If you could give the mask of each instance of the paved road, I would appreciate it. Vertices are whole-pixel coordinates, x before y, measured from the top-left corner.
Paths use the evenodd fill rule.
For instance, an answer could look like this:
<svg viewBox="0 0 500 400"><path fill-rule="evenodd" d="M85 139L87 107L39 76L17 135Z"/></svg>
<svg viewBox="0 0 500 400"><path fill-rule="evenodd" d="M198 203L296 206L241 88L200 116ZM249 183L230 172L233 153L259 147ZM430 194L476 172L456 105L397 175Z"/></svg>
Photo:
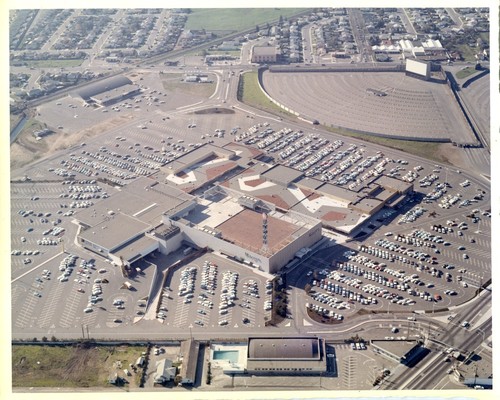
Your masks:
<svg viewBox="0 0 500 400"><path fill-rule="evenodd" d="M456 316L454 320L447 325L438 339L443 345L435 347L435 343L428 344L432 351L427 357L429 368L422 367L413 369L407 369L398 376L386 381L381 387L381 389L428 389L434 385L446 374L447 368L444 368L446 356L441 354L441 350L451 347L458 349L464 354L474 350L485 341L485 337L491 336L491 331L492 323L490 317L478 327L473 326L467 330L461 326L461 322L467 320L473 323L478 310L482 310L489 305L491 306L491 292L483 292L482 296L470 303Z"/></svg>

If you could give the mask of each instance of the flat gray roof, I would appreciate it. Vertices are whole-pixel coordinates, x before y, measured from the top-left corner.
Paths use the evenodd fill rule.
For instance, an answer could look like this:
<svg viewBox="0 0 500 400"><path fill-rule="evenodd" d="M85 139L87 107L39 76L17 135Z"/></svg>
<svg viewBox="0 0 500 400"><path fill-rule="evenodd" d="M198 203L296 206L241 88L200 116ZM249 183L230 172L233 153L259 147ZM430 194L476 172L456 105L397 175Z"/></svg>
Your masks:
<svg viewBox="0 0 500 400"><path fill-rule="evenodd" d="M146 236L142 236L135 240L125 246L115 249L112 253L119 257L123 257L125 261L131 262L135 261L133 258L141 254L145 254L144 251L154 245L158 246L158 241L150 237Z"/></svg>
<svg viewBox="0 0 500 400"><path fill-rule="evenodd" d="M142 222L137 219L121 213L116 213L113 215L108 215L107 218L98 224L80 233L79 237L87 241L97 244L106 249L111 250L143 232L147 230L151 225Z"/></svg>
<svg viewBox="0 0 500 400"><path fill-rule="evenodd" d="M413 348L419 344L413 340L372 340L371 344L379 348L400 358L404 358Z"/></svg>
<svg viewBox="0 0 500 400"><path fill-rule="evenodd" d="M261 359L265 360L270 359L293 359L316 360L320 358L320 339L315 337L300 337L296 338L249 338L248 347L248 359Z"/></svg>
<svg viewBox="0 0 500 400"><path fill-rule="evenodd" d="M407 190L408 188L412 186L412 184L386 175L381 175L373 182L385 188L386 189L388 189L399 192L403 192Z"/></svg>
<svg viewBox="0 0 500 400"><path fill-rule="evenodd" d="M304 177L296 182L295 183L297 186L302 187L309 189L314 190L318 189L320 186L324 184L324 182L317 179L312 178L308 177Z"/></svg>
<svg viewBox="0 0 500 400"><path fill-rule="evenodd" d="M360 197L357 193L343 188L330 183L325 183L316 190L318 193L337 197L347 201L354 202Z"/></svg>
<svg viewBox="0 0 500 400"><path fill-rule="evenodd" d="M190 339L182 342L181 345L181 352L183 356L182 367L182 374L184 378L189 380L194 383L196 378L196 372L198 361L199 346L199 342Z"/></svg>
<svg viewBox="0 0 500 400"><path fill-rule="evenodd" d="M359 209L363 212L369 214L371 214L375 208L376 208L383 202L379 199L375 198L364 198L359 200L359 201L352 205L352 207L355 207Z"/></svg>
<svg viewBox="0 0 500 400"><path fill-rule="evenodd" d="M273 55L277 54L277 51L275 47L273 46L254 46L253 49L253 53L256 55Z"/></svg>
<svg viewBox="0 0 500 400"><path fill-rule="evenodd" d="M207 158L215 154L219 157L224 158L230 159L236 155L234 151L230 150L207 143L185 154L173 161L164 166L166 168L175 172L187 166L190 166L194 163L202 161Z"/></svg>
<svg viewBox="0 0 500 400"><path fill-rule="evenodd" d="M165 213L171 212L178 209L183 206L187 206L196 200L192 196L172 186L160 183L153 179L141 177L126 185L118 192L90 207L79 211L74 217L79 221L90 226L94 226L107 218L109 210L133 216L139 220L149 224L156 224L161 222L161 216Z"/></svg>
<svg viewBox="0 0 500 400"><path fill-rule="evenodd" d="M261 174L262 177L267 180L283 183L287 185L294 181L303 176L303 173L295 169L278 164L266 171Z"/></svg>

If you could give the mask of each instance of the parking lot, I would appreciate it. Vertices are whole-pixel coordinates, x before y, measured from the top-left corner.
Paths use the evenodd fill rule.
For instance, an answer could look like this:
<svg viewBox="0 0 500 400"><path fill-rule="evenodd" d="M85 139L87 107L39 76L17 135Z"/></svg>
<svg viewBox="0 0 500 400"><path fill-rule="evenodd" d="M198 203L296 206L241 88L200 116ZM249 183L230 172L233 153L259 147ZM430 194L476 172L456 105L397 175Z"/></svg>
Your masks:
<svg viewBox="0 0 500 400"><path fill-rule="evenodd" d="M69 181L36 182L30 181L11 183L11 246L12 276L16 277L37 265L47 260L70 246L77 232L77 226L71 222L73 216L79 209L90 206L100 199L108 197L107 191L115 190L101 182L87 179L83 180Z"/></svg>
<svg viewBox="0 0 500 400"><path fill-rule="evenodd" d="M53 307L63 309L61 326L74 328L81 324L115 327L140 320L139 324L150 326L142 317L143 308L137 301L148 293L152 274L149 270L136 284L139 293L122 291L118 286L109 293L124 293L124 310L112 304L115 298L103 299L105 311L93 306L94 312L82 313L89 296L76 291L80 284L69 291L69 303L58 304L71 280L40 297L28 296L24 302L21 293L38 291L32 282L40 271L58 266L59 256L45 265L41 264L64 251L74 253L85 260L93 257L71 246L78 228L70 221L80 209L92 206L138 176L152 175L162 179L162 167L202 143L227 144L231 142L259 149L277 162L299 170L308 177L330 182L350 190L358 190L376 177L385 174L413 184L415 193L396 211L384 208L354 234L358 240L335 248L322 259L310 260L300 268L302 289L309 282L316 292L315 297L306 297L299 306L304 310L306 302L321 308L340 323L364 308L378 312L438 309L460 304L473 296L477 287L489 279L491 244L490 200L485 188L461 171L391 150L367 145L318 131L308 126L300 130L281 122L249 115L236 109L230 114L194 114L195 108L170 110L169 95L154 79L155 73L143 73L147 93L136 99L128 99L109 107L107 112L83 106L70 97L42 105L41 119L53 120L57 116L69 133L81 130L82 122L70 124L80 118L88 118L89 126L100 126L103 132L97 139L88 138L69 149L13 173L14 182L11 186L12 274L14 279L36 268L13 284L13 316L23 309L13 327L37 326L37 312L44 306L42 327L58 326L57 314L51 315ZM269 308L266 279L252 270L224 259L206 257L192 264L192 292L179 294L182 269L175 271L161 304L154 326L184 329L192 325L193 330L230 327L263 327ZM215 279L214 289L203 289L200 284L205 276ZM217 265L204 274L204 259ZM222 293L223 281L228 281L227 293ZM317 276L306 275L309 270L315 271ZM52 278L42 286L55 284ZM117 276L112 285L124 279ZM102 285L104 296L109 287ZM50 135L42 140L54 140ZM100 268L104 261L96 260Z"/></svg>
<svg viewBox="0 0 500 400"><path fill-rule="evenodd" d="M265 301L270 301L272 292L268 277L260 273L255 273L250 269L226 259L210 254L206 254L188 265L177 268L167 279L159 305L158 320L167 326L178 328L186 328L190 327L193 331L209 327L254 328L264 327L266 313Z"/></svg>
<svg viewBox="0 0 500 400"><path fill-rule="evenodd" d="M312 290L306 299L310 310L337 322L354 315L363 308L375 312L431 310L443 309L463 303L474 296L478 287L486 282L491 276L491 217L488 198L481 187L463 178L460 171L451 171L436 165L422 164L412 166L412 160L394 160L410 171L418 172L422 175L429 171L424 177L416 181L415 193L398 212L383 210L366 226L362 228L363 235L370 234L358 242L335 247L329 252L323 252L306 261L301 269L305 275L299 278L299 288L309 284ZM451 193L448 197L460 200L451 202L443 199L445 193ZM430 175L434 175L432 184L427 183Z"/></svg>
<svg viewBox="0 0 500 400"><path fill-rule="evenodd" d="M124 325L132 325L134 316L134 308L137 302L147 297L153 271L147 269L133 277L126 278L133 285L133 290L126 289L123 285L126 279L122 277L119 267L114 266L100 258L96 260L80 252L58 254L50 260L17 279L12 283L12 323L14 330L29 329L34 332L38 331L47 334L56 334L68 330L76 333L85 327L92 330L106 327L113 328Z"/></svg>

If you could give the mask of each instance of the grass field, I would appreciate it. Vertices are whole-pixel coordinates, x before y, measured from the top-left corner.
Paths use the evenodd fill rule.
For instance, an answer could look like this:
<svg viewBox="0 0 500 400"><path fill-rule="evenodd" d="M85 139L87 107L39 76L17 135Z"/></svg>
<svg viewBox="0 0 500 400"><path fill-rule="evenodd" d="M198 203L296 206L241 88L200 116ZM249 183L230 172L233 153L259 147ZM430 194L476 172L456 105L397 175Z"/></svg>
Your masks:
<svg viewBox="0 0 500 400"><path fill-rule="evenodd" d="M130 363L134 363L146 348L142 347L92 347L88 348L68 346L61 347L57 346L12 346L12 387L101 387L110 385L107 381L111 373L118 372L119 376L124 377L123 369L128 368ZM137 387L139 382L136 373L127 378L131 387Z"/></svg>
<svg viewBox="0 0 500 400"><path fill-rule="evenodd" d="M178 93L182 93L192 95L198 95L207 98L214 93L216 82L208 83L197 83L180 81L184 76L181 74L161 74L160 76L163 88L166 90ZM210 80L214 78L213 76L210 76Z"/></svg>
<svg viewBox="0 0 500 400"><path fill-rule="evenodd" d="M382 145L391 148L403 151L407 153L419 156L424 158L442 162L448 162L445 158L441 157L440 152L441 143L410 141L385 138L377 137L350 131L346 129L342 129L326 127L327 130L349 137L354 137L368 142Z"/></svg>
<svg viewBox="0 0 500 400"><path fill-rule="evenodd" d="M205 54L210 55L217 54L215 55L223 54L232 56L237 58L240 57L241 53L241 50L209 50L205 52L207 53Z"/></svg>
<svg viewBox="0 0 500 400"><path fill-rule="evenodd" d="M471 67L467 67L459 71L455 74L457 79L463 79L477 72L475 68Z"/></svg>
<svg viewBox="0 0 500 400"><path fill-rule="evenodd" d="M275 114L284 115L292 115L270 101L265 95L258 84L258 72L249 72L241 75L240 85L238 91L238 99L244 103L254 107L267 110Z"/></svg>
<svg viewBox="0 0 500 400"><path fill-rule="evenodd" d="M280 16L287 17L298 13L304 10L299 8L257 8L253 9L235 8L217 8L211 9L193 8L189 15L184 28L193 30L204 29L211 31L238 31L248 29L267 22L279 19Z"/></svg>
<svg viewBox="0 0 500 400"><path fill-rule="evenodd" d="M465 61L469 61L474 62L476 61L475 56L477 52L477 50L472 48L468 45L467 44L463 44L458 47L458 49L461 53L464 60Z"/></svg>
<svg viewBox="0 0 500 400"><path fill-rule="evenodd" d="M12 130L17 124L21 119L22 117L22 115L16 115L10 114L10 130Z"/></svg>

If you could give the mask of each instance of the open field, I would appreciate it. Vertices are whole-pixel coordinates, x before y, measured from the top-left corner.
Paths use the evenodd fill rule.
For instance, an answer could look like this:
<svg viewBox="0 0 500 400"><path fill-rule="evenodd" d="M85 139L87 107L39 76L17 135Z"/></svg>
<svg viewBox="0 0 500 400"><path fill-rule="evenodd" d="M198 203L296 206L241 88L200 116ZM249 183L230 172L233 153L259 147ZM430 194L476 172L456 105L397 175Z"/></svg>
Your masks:
<svg viewBox="0 0 500 400"><path fill-rule="evenodd" d="M421 142L409 141L385 138L377 137L360 133L353 132L345 129L326 127L329 131L349 137L353 137L372 143L383 145L395 149L401 150L407 153L415 155L436 161L450 163L451 154L455 148L450 144L437 143L431 142Z"/></svg>
<svg viewBox="0 0 500 400"><path fill-rule="evenodd" d="M262 91L258 84L258 76L257 72L250 72L241 75L238 91L238 99L244 103L257 108L264 109L275 114L286 115L291 115L270 101Z"/></svg>
<svg viewBox="0 0 500 400"><path fill-rule="evenodd" d="M91 387L108 386L107 380L110 374L117 372L119 376L124 377L123 369L128 368L130 363L134 363L145 349L144 347L94 347L86 348L82 346L12 346L12 387ZM137 387L140 378L136 379L136 373L127 378L130 387Z"/></svg>
<svg viewBox="0 0 500 400"><path fill-rule="evenodd" d="M476 61L475 57L476 53L475 49L471 48L470 46L466 44L458 45L458 49L461 53L464 60L465 61L474 62Z"/></svg>
<svg viewBox="0 0 500 400"><path fill-rule="evenodd" d="M22 116L20 115L16 115L10 114L10 128L11 132L12 130L18 123L22 118Z"/></svg>
<svg viewBox="0 0 500 400"><path fill-rule="evenodd" d="M44 140L38 141L35 138L32 133L35 131L47 128L47 125L33 118L28 120L22 130L19 134L16 141L10 146L10 164L13 169L18 168L40 158L44 154L49 150L49 142Z"/></svg>
<svg viewBox="0 0 500 400"><path fill-rule="evenodd" d="M477 72L476 69L475 69L471 67L467 67L457 72L456 75L457 79L463 79Z"/></svg>
<svg viewBox="0 0 500 400"><path fill-rule="evenodd" d="M304 10L299 8L288 8L284 9L274 8L238 9L220 9L214 8L210 9L194 8L189 16L185 25L185 29L190 29L194 30L201 29L221 31L236 31L248 29L265 22L279 19L280 16L287 17L298 13Z"/></svg>
<svg viewBox="0 0 500 400"><path fill-rule="evenodd" d="M167 77L163 75L160 75L161 80L163 88L169 92L173 92L177 95L181 93L184 94L196 96L208 97L214 92L215 88L215 82L209 83L195 83L185 82L180 80L183 75L178 75L174 77ZM216 77L212 76L209 78L213 79Z"/></svg>

